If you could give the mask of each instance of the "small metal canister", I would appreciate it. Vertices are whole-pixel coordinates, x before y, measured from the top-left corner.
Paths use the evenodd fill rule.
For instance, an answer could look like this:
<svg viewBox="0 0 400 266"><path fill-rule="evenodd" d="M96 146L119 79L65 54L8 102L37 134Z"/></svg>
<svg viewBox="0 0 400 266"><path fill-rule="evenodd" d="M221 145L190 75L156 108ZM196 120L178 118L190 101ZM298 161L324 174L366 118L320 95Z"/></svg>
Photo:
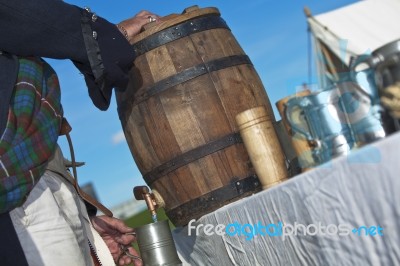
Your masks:
<svg viewBox="0 0 400 266"><path fill-rule="evenodd" d="M167 220L164 220L153 223L144 225L135 229L136 231L137 240L142 260L145 266L169 266L182 265L182 263L178 257L174 241L173 240L170 228Z"/></svg>

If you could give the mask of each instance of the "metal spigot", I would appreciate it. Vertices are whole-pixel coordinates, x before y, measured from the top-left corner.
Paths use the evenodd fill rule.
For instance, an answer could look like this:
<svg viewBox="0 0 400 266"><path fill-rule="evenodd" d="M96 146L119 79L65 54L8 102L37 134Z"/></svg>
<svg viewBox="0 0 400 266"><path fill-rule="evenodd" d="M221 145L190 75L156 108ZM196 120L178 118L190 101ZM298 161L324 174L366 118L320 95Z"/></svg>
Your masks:
<svg viewBox="0 0 400 266"><path fill-rule="evenodd" d="M158 221L157 217L157 213L156 211L159 206L156 201L154 194L150 192L149 188L146 186L136 186L138 187L134 187L133 192L134 195L136 200L145 200L147 207L151 214L153 222L157 222Z"/></svg>

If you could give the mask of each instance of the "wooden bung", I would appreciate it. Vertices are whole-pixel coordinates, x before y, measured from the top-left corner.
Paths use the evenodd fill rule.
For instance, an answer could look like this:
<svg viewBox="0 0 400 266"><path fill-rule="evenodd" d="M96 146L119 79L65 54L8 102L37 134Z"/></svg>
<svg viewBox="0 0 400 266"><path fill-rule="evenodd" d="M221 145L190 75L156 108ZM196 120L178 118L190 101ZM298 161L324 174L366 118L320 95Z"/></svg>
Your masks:
<svg viewBox="0 0 400 266"><path fill-rule="evenodd" d="M236 116L236 121L240 131L241 136L254 168L264 190L286 180L288 176L283 152L280 146L279 141L273 126L273 118L268 113L263 106L252 108L241 113Z"/></svg>

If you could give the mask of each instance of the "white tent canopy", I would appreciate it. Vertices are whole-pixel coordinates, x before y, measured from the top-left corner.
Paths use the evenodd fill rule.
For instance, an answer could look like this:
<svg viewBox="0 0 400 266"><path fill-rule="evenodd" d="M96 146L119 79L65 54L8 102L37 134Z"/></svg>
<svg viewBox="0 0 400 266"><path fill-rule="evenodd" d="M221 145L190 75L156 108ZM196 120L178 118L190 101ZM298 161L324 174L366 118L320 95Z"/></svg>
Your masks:
<svg viewBox="0 0 400 266"><path fill-rule="evenodd" d="M309 17L308 21L311 31L316 39L325 44L344 63L348 65L351 57L363 54L368 54L380 47L390 42L400 39L400 0L365 0L325 13Z"/></svg>

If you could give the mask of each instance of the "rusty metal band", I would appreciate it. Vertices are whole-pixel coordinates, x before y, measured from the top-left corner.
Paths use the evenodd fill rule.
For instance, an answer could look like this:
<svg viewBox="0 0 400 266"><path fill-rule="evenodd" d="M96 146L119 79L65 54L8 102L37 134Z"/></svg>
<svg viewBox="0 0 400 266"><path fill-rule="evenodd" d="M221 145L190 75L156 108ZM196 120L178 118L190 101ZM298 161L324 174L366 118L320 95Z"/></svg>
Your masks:
<svg viewBox="0 0 400 266"><path fill-rule="evenodd" d="M208 15L210 16L199 17L165 29L154 34L132 45L134 51L137 57L151 50L171 42L198 32L219 28L224 28L230 30L226 23L220 16L216 15Z"/></svg>
<svg viewBox="0 0 400 266"><path fill-rule="evenodd" d="M250 192L256 192L261 190L261 185L257 176L255 174L240 180L234 180L228 185L210 192L200 197L187 202L173 209L165 211L167 215L176 226L184 226L189 222L188 219L197 219L204 215L213 211L227 204L226 203L246 194L250 194Z"/></svg>
<svg viewBox="0 0 400 266"><path fill-rule="evenodd" d="M235 55L221 58L197 65L184 70L174 75L164 79L154 84L150 87L146 89L142 89L139 91L145 91L141 94L137 93L133 104L136 105L146 100L151 97L164 91L170 88L205 74L212 72L239 65L246 64L252 65L251 61L247 55Z"/></svg>
<svg viewBox="0 0 400 266"><path fill-rule="evenodd" d="M151 186L152 184L160 178L177 169L188 164L206 156L228 147L238 143L243 143L239 133L233 133L223 137L219 139L208 143L186 152L178 156L173 159L162 164L144 175L143 177L147 184Z"/></svg>

